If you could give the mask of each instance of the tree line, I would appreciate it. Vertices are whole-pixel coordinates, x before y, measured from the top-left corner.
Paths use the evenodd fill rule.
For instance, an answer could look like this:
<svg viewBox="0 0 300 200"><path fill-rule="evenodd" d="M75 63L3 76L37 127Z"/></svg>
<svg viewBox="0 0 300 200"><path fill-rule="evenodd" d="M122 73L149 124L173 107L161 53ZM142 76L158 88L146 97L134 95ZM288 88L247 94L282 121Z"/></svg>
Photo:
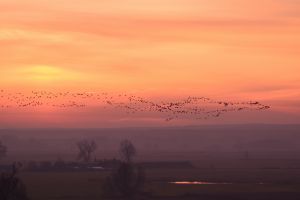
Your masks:
<svg viewBox="0 0 300 200"><path fill-rule="evenodd" d="M113 168L109 176L105 180L102 188L103 194L106 198L114 198L118 197L128 199L132 199L142 194L145 181L145 175L144 171L141 166L137 165L134 161L137 151L135 147L130 140L124 140L120 142L119 152L120 156L120 160L116 161L116 167ZM29 200L25 185L18 176L18 174L23 167L21 163L14 163L9 170L4 171L0 172L0 200ZM92 157L95 152L97 148L97 143L93 140L82 140L76 143L78 149L77 160L82 162L85 166L93 162ZM7 148L0 140L0 159L6 156L7 152ZM57 161L56 165L62 164L62 161Z"/></svg>

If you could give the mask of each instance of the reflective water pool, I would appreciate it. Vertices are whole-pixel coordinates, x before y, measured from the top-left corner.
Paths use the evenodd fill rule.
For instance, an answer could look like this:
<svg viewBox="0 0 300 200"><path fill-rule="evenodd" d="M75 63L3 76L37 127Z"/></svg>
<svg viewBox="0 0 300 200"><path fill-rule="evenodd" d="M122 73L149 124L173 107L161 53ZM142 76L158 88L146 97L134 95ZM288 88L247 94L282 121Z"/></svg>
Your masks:
<svg viewBox="0 0 300 200"><path fill-rule="evenodd" d="M223 184L221 185L226 184L233 184L231 183L216 183L212 182L196 181L177 181L173 182L169 182L170 184L183 185L204 185L219 184Z"/></svg>

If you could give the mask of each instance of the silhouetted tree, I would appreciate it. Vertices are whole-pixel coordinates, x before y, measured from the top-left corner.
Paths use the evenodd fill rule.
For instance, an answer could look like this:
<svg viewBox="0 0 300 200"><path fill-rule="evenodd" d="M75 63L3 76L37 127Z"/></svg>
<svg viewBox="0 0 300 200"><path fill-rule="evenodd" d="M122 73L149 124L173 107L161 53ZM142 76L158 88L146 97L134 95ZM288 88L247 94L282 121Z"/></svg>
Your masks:
<svg viewBox="0 0 300 200"><path fill-rule="evenodd" d="M90 162L92 153L97 149L97 146L95 141L93 140L90 141L86 140L82 140L77 143L77 146L79 150L78 157L79 160L83 160L85 162Z"/></svg>
<svg viewBox="0 0 300 200"><path fill-rule="evenodd" d="M112 172L111 176L108 177L104 185L104 194L110 196L116 195L120 195L126 199L131 199L141 192L143 188L145 180L145 175L143 169L132 161L133 156L136 154L136 150L133 144L129 140L125 140L120 143L120 152L123 159L116 170Z"/></svg>
<svg viewBox="0 0 300 200"><path fill-rule="evenodd" d="M133 157L136 155L136 150L134 146L131 142L132 141L127 140L123 140L122 142L121 140L120 147L120 151L119 149L121 156L121 158L126 162L132 162Z"/></svg>
<svg viewBox="0 0 300 200"><path fill-rule="evenodd" d="M26 188L22 181L17 177L18 169L20 168L20 164L14 164L12 167L12 168L11 172L5 172L1 173L0 178L0 199L3 200L29 200L28 196L27 195Z"/></svg>
<svg viewBox="0 0 300 200"><path fill-rule="evenodd" d="M0 159L6 156L7 151L7 147L4 145L3 144L1 140L0 142Z"/></svg>

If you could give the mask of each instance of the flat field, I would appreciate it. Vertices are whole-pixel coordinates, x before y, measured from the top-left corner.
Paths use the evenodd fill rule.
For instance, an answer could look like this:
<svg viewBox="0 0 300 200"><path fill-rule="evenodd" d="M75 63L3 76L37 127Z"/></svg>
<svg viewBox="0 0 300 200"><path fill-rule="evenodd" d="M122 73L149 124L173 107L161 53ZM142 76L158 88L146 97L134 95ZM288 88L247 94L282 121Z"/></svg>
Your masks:
<svg viewBox="0 0 300 200"><path fill-rule="evenodd" d="M145 170L147 178L145 189L147 195L138 199L185 199L189 200L193 199L222 200L226 199L267 200L300 199L300 169L291 167L287 168L285 160L270 160L269 165L274 167L263 167L259 168L251 167L251 165L255 166L255 161L261 164L261 160L231 160L231 162L239 163L239 168L226 165L219 161L219 166L215 164L210 168L206 168L202 166L200 161L194 162L195 168L157 168ZM94 200L105 199L102 195L102 186L106 177L109 175L110 171L98 171L96 172L22 172L20 175L27 187L28 192L32 200ZM222 184L195 185L182 185L170 184L174 181L202 181L216 183ZM265 165L269 161L265 160ZM284 168L282 163L285 163Z"/></svg>

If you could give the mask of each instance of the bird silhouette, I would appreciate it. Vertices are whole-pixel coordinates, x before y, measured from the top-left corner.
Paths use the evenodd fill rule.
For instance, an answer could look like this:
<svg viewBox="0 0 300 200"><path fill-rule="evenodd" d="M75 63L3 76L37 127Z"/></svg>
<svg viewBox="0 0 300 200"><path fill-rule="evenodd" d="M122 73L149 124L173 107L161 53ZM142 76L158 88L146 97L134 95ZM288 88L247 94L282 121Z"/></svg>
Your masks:
<svg viewBox="0 0 300 200"><path fill-rule="evenodd" d="M172 101L157 101L126 93L116 94L111 94L107 92L74 92L70 91L58 92L50 92L45 90L37 91L31 91L29 94L20 92L9 92L1 88L0 93L0 109L17 108L45 107L54 107L62 109L72 108L75 109L82 109L91 106L103 106L107 105L111 108L118 109L127 114L144 113L155 113L164 116L167 122L177 119L202 119L217 118L223 116L224 113L235 112L239 112L245 110L260 111L267 110L271 108L269 105L265 105L257 101L246 101L238 102L214 100L207 97L194 97L190 96Z"/></svg>

